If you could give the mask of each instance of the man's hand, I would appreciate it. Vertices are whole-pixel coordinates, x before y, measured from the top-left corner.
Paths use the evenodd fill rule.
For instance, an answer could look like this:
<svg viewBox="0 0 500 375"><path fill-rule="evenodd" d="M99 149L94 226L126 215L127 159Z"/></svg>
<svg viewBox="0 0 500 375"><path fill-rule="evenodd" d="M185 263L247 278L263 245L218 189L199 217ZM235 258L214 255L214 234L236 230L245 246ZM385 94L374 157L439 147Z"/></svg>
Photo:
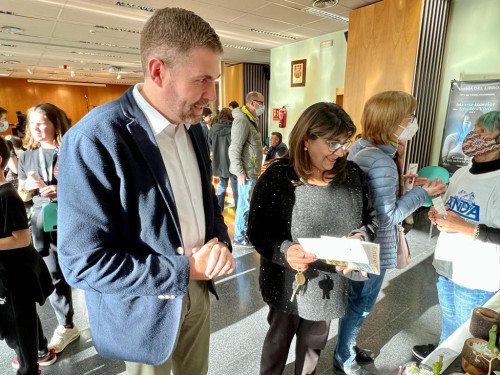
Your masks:
<svg viewBox="0 0 500 375"><path fill-rule="evenodd" d="M235 268L235 260L233 257L226 244L219 242L217 238L213 238L200 248L196 248L192 250L192 255L190 258L190 279L199 280L208 280L219 276L231 274Z"/></svg>
<svg viewBox="0 0 500 375"><path fill-rule="evenodd" d="M193 249L192 257L189 257L190 269L190 280L208 280L209 278L206 272L209 261L210 254L212 249L218 242L218 238L213 238L200 248Z"/></svg>
<svg viewBox="0 0 500 375"><path fill-rule="evenodd" d="M212 248L205 274L207 275L209 279L212 279L219 276L228 275L234 271L236 263L234 258L231 253L226 244L219 242Z"/></svg>
<svg viewBox="0 0 500 375"><path fill-rule="evenodd" d="M246 174L242 174L237 177L238 183L240 185L245 185L247 180L247 178Z"/></svg>

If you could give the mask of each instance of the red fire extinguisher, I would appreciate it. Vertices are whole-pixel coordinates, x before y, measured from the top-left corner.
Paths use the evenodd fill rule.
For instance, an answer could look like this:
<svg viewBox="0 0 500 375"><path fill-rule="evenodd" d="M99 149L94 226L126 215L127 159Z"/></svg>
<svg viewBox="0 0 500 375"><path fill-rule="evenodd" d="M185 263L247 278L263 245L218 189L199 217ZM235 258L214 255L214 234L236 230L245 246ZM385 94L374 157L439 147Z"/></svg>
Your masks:
<svg viewBox="0 0 500 375"><path fill-rule="evenodd" d="M287 112L286 105L280 108L278 117L279 123L279 127L282 128L286 127L287 116Z"/></svg>

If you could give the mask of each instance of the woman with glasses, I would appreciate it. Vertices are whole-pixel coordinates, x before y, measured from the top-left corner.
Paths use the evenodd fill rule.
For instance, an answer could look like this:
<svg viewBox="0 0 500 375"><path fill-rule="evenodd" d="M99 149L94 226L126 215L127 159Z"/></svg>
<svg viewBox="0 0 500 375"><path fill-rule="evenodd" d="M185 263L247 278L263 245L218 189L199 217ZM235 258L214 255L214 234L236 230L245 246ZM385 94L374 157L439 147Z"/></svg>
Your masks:
<svg viewBox="0 0 500 375"><path fill-rule="evenodd" d="M364 282L351 281L346 315L340 320L337 347L334 356L334 374L347 374L366 375L371 373L361 367L358 362L368 362L374 359L373 353L356 347L357 335L367 315L371 312L382 284L386 270L396 268L396 257L398 224L423 204L429 195L441 194L447 186L441 181L436 180L431 183L428 179L415 178L414 187L403 195L403 173L401 159L398 150L399 141L411 139L419 128L414 114L417 104L416 99L407 93L399 91L387 91L375 95L366 102L361 119L363 129L362 138L355 142L347 158L353 161L366 173L371 193L371 197L377 216L379 228L374 242L380 243L380 261L381 271L380 275L372 275Z"/></svg>
<svg viewBox="0 0 500 375"><path fill-rule="evenodd" d="M364 181L364 174L355 164L346 160L345 152L356 129L351 119L342 108L332 103L318 103L308 107L298 120L290 135L288 154L272 163L257 182L251 201L248 228L249 238L261 256L260 273L260 287L264 300L269 306L269 329L263 345L260 369L260 374L270 375L283 373L292 339L296 336L295 359L295 374L314 374L321 350L326 346L331 319L343 317L347 299L348 277L358 280L366 279L358 272L336 268L316 259L314 255L305 252L297 238L315 238L325 235L337 237L345 236L369 241L373 239L376 227L375 216L368 197L368 187Z"/></svg>

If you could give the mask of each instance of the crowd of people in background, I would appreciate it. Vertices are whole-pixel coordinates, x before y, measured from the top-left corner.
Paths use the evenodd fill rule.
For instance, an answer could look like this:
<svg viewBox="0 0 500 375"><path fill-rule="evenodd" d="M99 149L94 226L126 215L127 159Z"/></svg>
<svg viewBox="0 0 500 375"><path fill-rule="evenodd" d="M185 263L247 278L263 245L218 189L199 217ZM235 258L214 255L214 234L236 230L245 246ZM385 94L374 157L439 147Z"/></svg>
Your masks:
<svg viewBox="0 0 500 375"><path fill-rule="evenodd" d="M232 247L253 247L260 255L260 287L263 299L269 305L268 330L262 348L260 374L282 374L292 341L295 336L295 374L314 374L321 352L325 348L332 319L339 319L337 346L332 356L333 374L371 375L361 364L375 360L375 353L357 346L357 336L365 319L373 309L387 270L395 268L399 224L431 197L445 192L446 215L429 209L429 220L441 230L433 264L439 276L437 287L442 314L441 343L481 305L500 289L500 210L496 206L500 200L500 111L486 112L464 130L462 151L473 163L456 171L448 187L441 181L404 174L402 160L403 147L418 131L416 98L399 90L377 93L365 103L359 131L345 110L333 103L319 102L308 107L294 124L287 143L280 132L271 132L268 145L264 145L258 119L266 113L266 98L258 91L247 92L243 106L234 101L215 114L207 105L216 99L215 80L219 77L222 43L212 27L193 12L177 8L158 9L141 32L141 57L146 79L128 90L121 98L92 110L74 126L61 108L46 102L29 108L23 140L15 134L0 140L0 335L18 355L11 363L19 375L41 374L39 368L56 362L57 355L81 335L73 320L72 286L85 290L90 325L96 350L105 357L124 360L129 375L182 374L205 374L208 370L211 292L216 295L214 278L232 273L235 268ZM327 264L302 248L297 238L319 237L323 235L361 239L379 244L381 272L377 275ZM59 325L48 341L35 307L49 298ZM234 239L230 239L223 215L229 181L236 209ZM56 203L58 208L58 228L47 228L54 215L48 208ZM436 346L431 344L413 348L419 358ZM473 256L482 272L471 277L469 262ZM0 108L0 125L5 127L7 110ZM412 179L414 188L404 192L404 179ZM463 201L476 208L465 213L460 207ZM212 186L213 176L219 178L216 192ZM198 85L190 85L201 76L205 78Z"/></svg>

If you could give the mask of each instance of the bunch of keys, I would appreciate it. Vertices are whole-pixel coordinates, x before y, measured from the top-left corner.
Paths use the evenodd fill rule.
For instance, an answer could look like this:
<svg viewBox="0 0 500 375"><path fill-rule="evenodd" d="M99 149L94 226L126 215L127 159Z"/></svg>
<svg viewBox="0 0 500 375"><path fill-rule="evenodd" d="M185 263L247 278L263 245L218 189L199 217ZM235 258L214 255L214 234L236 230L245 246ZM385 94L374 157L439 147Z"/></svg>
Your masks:
<svg viewBox="0 0 500 375"><path fill-rule="evenodd" d="M297 285L292 294L290 301L293 302L297 293L306 282L306 279L302 271L298 271L296 275L295 276L295 280L297 284Z"/></svg>

